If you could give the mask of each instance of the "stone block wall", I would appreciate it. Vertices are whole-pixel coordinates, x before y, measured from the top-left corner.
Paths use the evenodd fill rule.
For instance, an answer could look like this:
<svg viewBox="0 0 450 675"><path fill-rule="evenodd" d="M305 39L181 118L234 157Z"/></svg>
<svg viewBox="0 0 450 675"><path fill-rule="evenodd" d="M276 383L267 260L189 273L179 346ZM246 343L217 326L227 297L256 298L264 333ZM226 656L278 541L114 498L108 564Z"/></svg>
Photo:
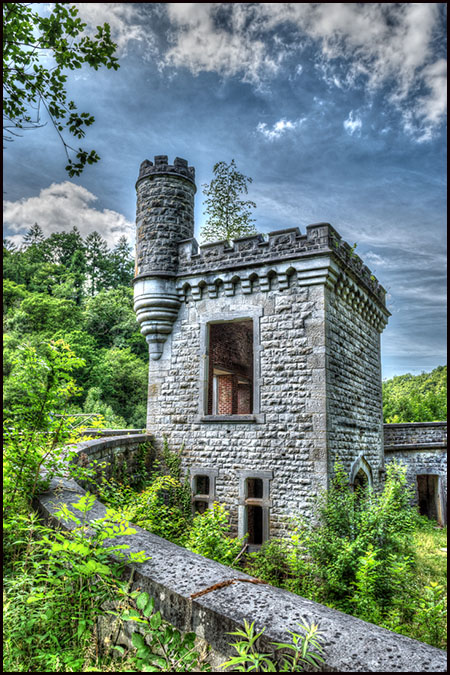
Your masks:
<svg viewBox="0 0 450 675"><path fill-rule="evenodd" d="M326 301L327 404L328 439L329 449L329 472L332 472L335 460L340 459L353 482L352 468L356 461L363 460L364 466L368 466L369 479L376 490L382 486L382 472L384 463L380 347L380 332L366 317L362 316L353 302L339 294L334 290L327 290Z"/></svg>
<svg viewBox="0 0 450 675"><path fill-rule="evenodd" d="M319 287L300 288L293 276L290 286L281 293L275 289L264 294L257 292L247 295L237 292L232 299L224 295L215 299L205 298L198 302L188 300L182 307L172 334L167 341L164 354L158 362L150 365L148 430L157 440L166 435L171 448L178 450L182 448L184 468L201 467L218 470L215 482L215 495L230 511L235 533L238 529L239 486L241 473L252 468L256 472L273 471L273 477L270 481L270 534L277 537L286 529L288 515L298 512L309 516L312 499L321 487L326 487L326 439L322 421L325 396L325 382L321 376L324 366L323 289ZM205 412L200 409L202 380L201 367L207 345L201 343L201 320L235 317L247 318L255 310L258 315L253 319L258 345L254 358L258 360L258 415L253 415L251 420L204 420ZM313 354L312 339L319 349Z"/></svg>
<svg viewBox="0 0 450 675"><path fill-rule="evenodd" d="M384 424L384 440L385 460L386 464L395 460L406 465L407 469L406 477L414 495L412 502L419 505L420 509L424 514L436 519L438 523L444 525L447 521L447 422L429 422L425 423L410 423ZM421 486L421 482L432 476L435 477L425 489Z"/></svg>

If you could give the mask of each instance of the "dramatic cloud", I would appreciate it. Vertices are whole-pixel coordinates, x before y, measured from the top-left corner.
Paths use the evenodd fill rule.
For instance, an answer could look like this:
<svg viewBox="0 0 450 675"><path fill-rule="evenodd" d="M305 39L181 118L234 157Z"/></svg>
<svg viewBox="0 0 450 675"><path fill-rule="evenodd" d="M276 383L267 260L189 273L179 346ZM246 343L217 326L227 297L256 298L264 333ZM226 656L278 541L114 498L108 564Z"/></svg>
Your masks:
<svg viewBox="0 0 450 675"><path fill-rule="evenodd" d="M259 123L257 126L257 131L261 133L267 140L272 141L279 138L283 135L288 131L292 131L299 127L305 120L307 118L303 118L295 121L290 121L285 119L281 119L274 124L270 130L266 123Z"/></svg>
<svg viewBox="0 0 450 675"><path fill-rule="evenodd" d="M165 55L165 64L177 67L188 67L195 75L202 71L213 71L225 76L241 75L243 80L256 83L260 80L261 73L276 73L278 66L277 61L268 54L266 42L256 36L252 24L252 13L244 4L204 3L167 3L168 16L171 22L171 41L173 45Z"/></svg>
<svg viewBox="0 0 450 675"><path fill-rule="evenodd" d="M45 236L77 227L83 237L95 230L105 238L110 247L114 245L123 234L131 241L134 237L134 224L129 221L120 213L107 209L100 211L92 207L92 203L98 198L86 189L68 181L58 184L54 183L47 188L41 190L39 196L15 201L5 201L3 214L5 226L14 234L7 236L14 243L20 246L24 234L36 222L41 226Z"/></svg>
<svg viewBox="0 0 450 675"><path fill-rule="evenodd" d="M385 88L387 100L403 112L406 131L418 135L418 140L426 140L431 137L433 128L443 121L446 111L445 64L443 58L438 58L435 36L440 20L439 3L167 3L166 7L171 24L170 38L172 45L164 57L166 65L186 67L196 74L202 71L214 71L225 76L240 76L243 80L259 84L262 78L276 74L289 55L304 48L306 41L319 48L316 65L327 83L339 88L356 86L363 80L369 93ZM287 26L297 32L297 38L288 43L279 36ZM413 100L419 90L424 92L417 100Z"/></svg>

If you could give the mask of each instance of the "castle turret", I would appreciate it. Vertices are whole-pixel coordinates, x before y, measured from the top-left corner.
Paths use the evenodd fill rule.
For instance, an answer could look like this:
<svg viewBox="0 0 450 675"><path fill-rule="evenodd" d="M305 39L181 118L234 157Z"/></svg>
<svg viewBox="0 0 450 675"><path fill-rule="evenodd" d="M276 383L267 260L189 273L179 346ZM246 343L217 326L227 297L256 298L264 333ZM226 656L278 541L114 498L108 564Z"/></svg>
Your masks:
<svg viewBox="0 0 450 675"><path fill-rule="evenodd" d="M193 238L194 229L195 170L184 159L175 158L173 165L169 165L167 156L159 155L154 157L154 163L146 159L141 165L139 176L136 184L137 198L136 233L136 264L134 284L134 307L137 317L150 348L150 356L154 361L160 358L166 338L170 334L181 304L175 286L178 263L178 245L180 241Z"/></svg>

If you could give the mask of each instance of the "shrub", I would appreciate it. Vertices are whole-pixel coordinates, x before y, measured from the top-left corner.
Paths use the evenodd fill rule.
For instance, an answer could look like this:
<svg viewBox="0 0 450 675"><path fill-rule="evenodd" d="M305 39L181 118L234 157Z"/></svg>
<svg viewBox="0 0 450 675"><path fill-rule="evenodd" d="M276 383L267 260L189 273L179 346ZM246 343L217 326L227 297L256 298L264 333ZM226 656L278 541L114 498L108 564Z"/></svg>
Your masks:
<svg viewBox="0 0 450 675"><path fill-rule="evenodd" d="M345 611L355 610L350 595L358 582L361 588L369 582L368 577L363 583L363 577L370 567L370 588L380 608L388 607L397 589L392 574L392 561L400 561L412 556L413 550L410 534L416 518L416 511L409 506L410 493L406 481L406 468L394 462L388 465L385 485L382 493L376 494L368 487L352 491L348 485L348 480L342 466L337 462L333 479L329 490L321 496L318 506L319 516L319 525L313 526L303 523L302 545L304 550L303 561L307 564L309 560L314 566L326 599L337 604ZM364 573L364 558L368 567Z"/></svg>
<svg viewBox="0 0 450 675"><path fill-rule="evenodd" d="M194 517L191 530L186 543L186 548L201 555L219 562L226 565L232 565L244 544L246 538L232 538L228 535L230 528L228 513L224 506L215 501L212 509L208 509L202 514L198 514Z"/></svg>
<svg viewBox="0 0 450 675"><path fill-rule="evenodd" d="M259 551L256 551L248 554L245 563L246 572L271 584L277 586L283 586L290 575L291 571L289 564L289 552L288 541L274 538L264 542Z"/></svg>

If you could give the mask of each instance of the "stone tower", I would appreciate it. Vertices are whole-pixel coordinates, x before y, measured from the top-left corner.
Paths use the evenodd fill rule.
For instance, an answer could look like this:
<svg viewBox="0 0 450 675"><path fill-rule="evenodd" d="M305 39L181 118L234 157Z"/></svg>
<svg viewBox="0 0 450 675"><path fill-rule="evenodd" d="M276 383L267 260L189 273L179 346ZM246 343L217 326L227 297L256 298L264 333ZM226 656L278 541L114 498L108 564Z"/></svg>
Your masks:
<svg viewBox="0 0 450 675"><path fill-rule="evenodd" d="M194 218L195 172L184 159L176 158L173 165L169 165L167 156L161 155L155 157L153 162L146 160L141 164L139 176L136 185L137 196L136 235L136 261L134 287L134 307L143 334L149 344L151 359L156 360L160 358L165 340L171 330L181 304L176 291L175 284L178 262L178 245L180 241L193 238L194 229Z"/></svg>
<svg viewBox="0 0 450 675"><path fill-rule="evenodd" d="M171 167L163 157L142 164L137 186L137 257L135 287L135 309L150 348L147 430L159 443L165 435L171 448L182 452L183 466L191 477L194 510L210 509L215 500L227 504L236 534L247 534L250 546L258 546L270 536L280 536L289 529L289 518L297 513L310 517L315 496L327 485L337 458L343 463L352 484L368 480L376 489L381 485L384 468L380 352L380 336L389 315L385 305L385 291L361 260L328 222L306 226L306 235L294 228L198 246L193 236L194 170L178 158Z"/></svg>

